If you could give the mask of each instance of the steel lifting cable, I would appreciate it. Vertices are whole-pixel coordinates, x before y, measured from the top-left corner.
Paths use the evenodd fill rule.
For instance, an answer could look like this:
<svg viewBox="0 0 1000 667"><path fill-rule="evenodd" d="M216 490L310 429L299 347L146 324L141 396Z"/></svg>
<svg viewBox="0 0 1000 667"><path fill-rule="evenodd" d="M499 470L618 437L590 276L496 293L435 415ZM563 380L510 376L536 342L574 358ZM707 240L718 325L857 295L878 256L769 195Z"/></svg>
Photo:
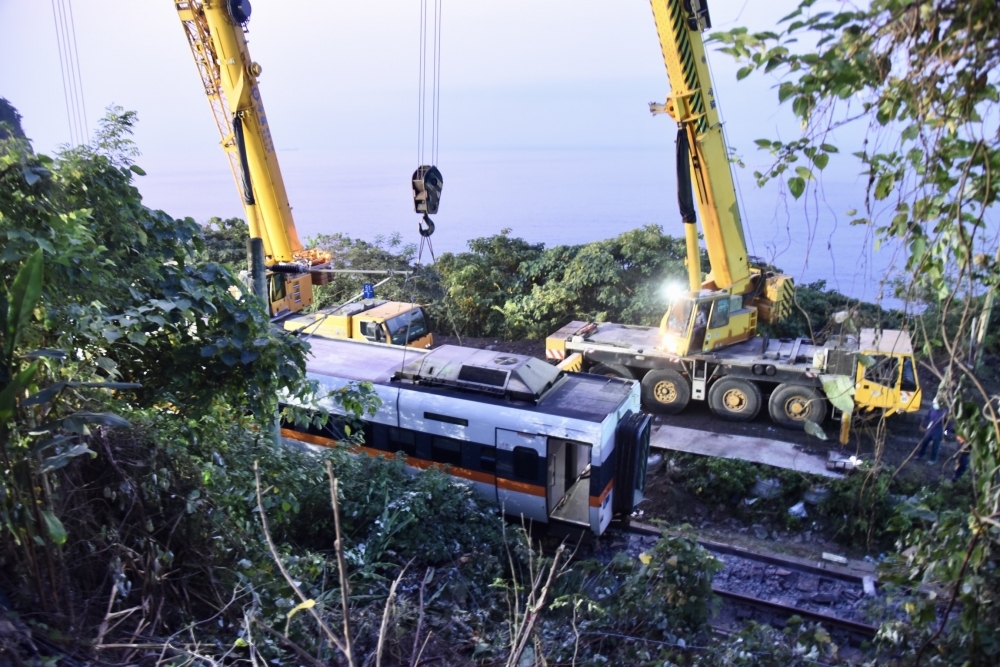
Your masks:
<svg viewBox="0 0 1000 667"><path fill-rule="evenodd" d="M431 165L437 163L439 143L440 111L441 38L442 14L442 0L434 0L433 18L428 16L428 0L421 0L420 8L418 69L417 160L419 165L425 164L425 158L429 149ZM427 106L428 96L431 104L430 117L430 140L427 142ZM431 89L427 91L428 79L427 65L428 55L428 45L430 49L431 67L430 85ZM432 41L429 45L427 32L429 23L433 26Z"/></svg>
<svg viewBox="0 0 1000 667"><path fill-rule="evenodd" d="M435 165L438 157L440 116L441 29L442 17L442 0L433 0L433 15L429 15L428 0L420 0L418 71L417 156L418 166L411 178L415 212L422 216L418 229L422 237L430 237L436 227L429 216L437 213L443 182L442 174ZM428 98L431 106L429 120L427 110ZM428 39L428 29L433 29L433 35ZM428 74L428 54L431 61ZM430 124L430 138L426 135ZM428 77L430 88L428 92Z"/></svg>
<svg viewBox="0 0 1000 667"><path fill-rule="evenodd" d="M406 276L402 289L405 291L407 284L410 280L411 276L415 278L419 272L421 265L423 252L426 245L431 257L432 263L436 263L436 259L431 240L429 236L421 236L416 266L416 270L411 274ZM462 346L461 336L457 328L454 317L447 299L443 299L447 316L455 334L458 344ZM407 326L402 359L401 358L400 371L405 367L407 350L410 336L410 329L412 322L412 316L407 322ZM411 306L415 305L416 295L416 280L414 280L410 292L410 302Z"/></svg>
<svg viewBox="0 0 1000 667"><path fill-rule="evenodd" d="M442 0L435 0L434 60L433 89L433 102L432 111L433 115L432 134L432 163L436 165L438 160L440 113L440 82L441 60L441 36Z"/></svg>

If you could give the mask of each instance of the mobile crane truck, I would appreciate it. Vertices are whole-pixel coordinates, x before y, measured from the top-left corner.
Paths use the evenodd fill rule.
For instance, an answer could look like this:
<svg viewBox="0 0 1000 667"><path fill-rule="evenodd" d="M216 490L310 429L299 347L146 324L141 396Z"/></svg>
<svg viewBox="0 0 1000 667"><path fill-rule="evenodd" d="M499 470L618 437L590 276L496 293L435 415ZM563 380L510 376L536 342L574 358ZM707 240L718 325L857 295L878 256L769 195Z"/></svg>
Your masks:
<svg viewBox="0 0 1000 667"><path fill-rule="evenodd" d="M682 411L691 400L707 400L715 416L732 421L751 421L760 411L767 393L769 415L778 425L812 431L829 416L841 419L840 440L846 444L853 412L913 412L920 408L921 396L909 333L902 331L862 329L859 336L841 335L815 346L809 339L775 340L757 334L758 322L779 322L789 314L794 293L793 279L750 266L728 155L701 33L712 26L706 0L652 0L654 18L671 88L666 104L649 104L653 115L665 113L678 123L677 146L678 201L686 236L688 291L677 288L658 327L572 321L546 339L547 358L604 375L641 379L643 408L668 415ZM693 185L711 271L702 281L695 204L692 200Z"/></svg>
<svg viewBox="0 0 1000 667"><path fill-rule="evenodd" d="M268 274L269 305L272 318L283 319L285 330L419 347L430 347L434 342L420 305L367 298L359 303L349 303L331 311L295 315L313 303L313 286L329 282L331 256L327 253L302 248L294 222L257 80L263 68L250 57L246 35L251 10L249 0L173 0L188 41L243 203L251 237L262 239Z"/></svg>

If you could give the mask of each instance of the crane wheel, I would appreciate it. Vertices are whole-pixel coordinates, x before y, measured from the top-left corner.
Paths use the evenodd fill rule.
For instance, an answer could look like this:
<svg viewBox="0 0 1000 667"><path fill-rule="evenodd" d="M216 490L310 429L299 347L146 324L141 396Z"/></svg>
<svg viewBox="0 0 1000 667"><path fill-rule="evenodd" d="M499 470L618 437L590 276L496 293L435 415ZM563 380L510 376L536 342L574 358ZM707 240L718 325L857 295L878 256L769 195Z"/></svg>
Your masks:
<svg viewBox="0 0 1000 667"><path fill-rule="evenodd" d="M635 377L629 369L623 365L611 363L597 363L587 372L592 374L625 379L635 379Z"/></svg>
<svg viewBox="0 0 1000 667"><path fill-rule="evenodd" d="M754 382L737 378L729 378L725 377L716 381L709 390L708 395L709 406L715 415L728 421L741 422L752 420L759 412L762 402L762 398L760 390Z"/></svg>
<svg viewBox="0 0 1000 667"><path fill-rule="evenodd" d="M648 411L661 414L677 414L686 407L690 399L691 391L689 382L681 373L668 369L652 370L646 374L641 383L642 405Z"/></svg>
<svg viewBox="0 0 1000 667"><path fill-rule="evenodd" d="M790 384L785 383L778 386L771 395L769 402L769 412L773 421L783 427L791 429L803 430L806 420L817 424L823 423L827 413L827 402L823 395L816 389L810 386Z"/></svg>

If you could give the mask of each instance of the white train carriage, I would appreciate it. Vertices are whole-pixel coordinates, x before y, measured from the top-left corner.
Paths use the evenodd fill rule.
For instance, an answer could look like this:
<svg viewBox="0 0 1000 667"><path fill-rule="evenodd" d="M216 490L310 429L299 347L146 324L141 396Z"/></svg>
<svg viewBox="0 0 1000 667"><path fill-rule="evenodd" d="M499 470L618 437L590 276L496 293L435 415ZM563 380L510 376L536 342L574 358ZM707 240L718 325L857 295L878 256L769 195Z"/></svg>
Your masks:
<svg viewBox="0 0 1000 667"><path fill-rule="evenodd" d="M506 514L544 523L555 521L585 527L600 535L615 515L628 516L643 495L651 418L640 410L640 388L636 381L562 371L531 357L453 346L427 351L343 340L311 338L312 352L307 364L308 375L326 391L336 391L353 382L371 382L382 403L377 413L365 421L364 446L359 449L370 455L405 456L407 465L420 469L438 465L474 486L482 496L498 504ZM345 414L337 402L324 397L317 403L331 414L330 424L323 429L302 429L286 423L282 429L283 438L325 446L335 445L341 431L336 416Z"/></svg>

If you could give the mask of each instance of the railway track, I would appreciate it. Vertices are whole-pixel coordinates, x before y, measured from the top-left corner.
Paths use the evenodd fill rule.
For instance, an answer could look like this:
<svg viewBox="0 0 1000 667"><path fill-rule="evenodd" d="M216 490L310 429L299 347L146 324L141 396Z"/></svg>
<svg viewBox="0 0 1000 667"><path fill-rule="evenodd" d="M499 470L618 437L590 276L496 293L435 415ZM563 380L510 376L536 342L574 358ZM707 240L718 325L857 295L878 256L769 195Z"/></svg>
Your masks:
<svg viewBox="0 0 1000 667"><path fill-rule="evenodd" d="M724 563L724 568L715 578L712 589L725 603L715 622L722 630L752 620L782 628L792 616L798 616L807 621L820 623L843 644L857 645L875 637L878 627L867 622L866 609L870 601L879 596L873 579L844 567L824 564L811 564L800 559L787 558L774 554L757 553L740 547L704 540L698 541ZM662 536L662 529L646 524L632 522L629 527L620 529L626 534L649 538Z"/></svg>

